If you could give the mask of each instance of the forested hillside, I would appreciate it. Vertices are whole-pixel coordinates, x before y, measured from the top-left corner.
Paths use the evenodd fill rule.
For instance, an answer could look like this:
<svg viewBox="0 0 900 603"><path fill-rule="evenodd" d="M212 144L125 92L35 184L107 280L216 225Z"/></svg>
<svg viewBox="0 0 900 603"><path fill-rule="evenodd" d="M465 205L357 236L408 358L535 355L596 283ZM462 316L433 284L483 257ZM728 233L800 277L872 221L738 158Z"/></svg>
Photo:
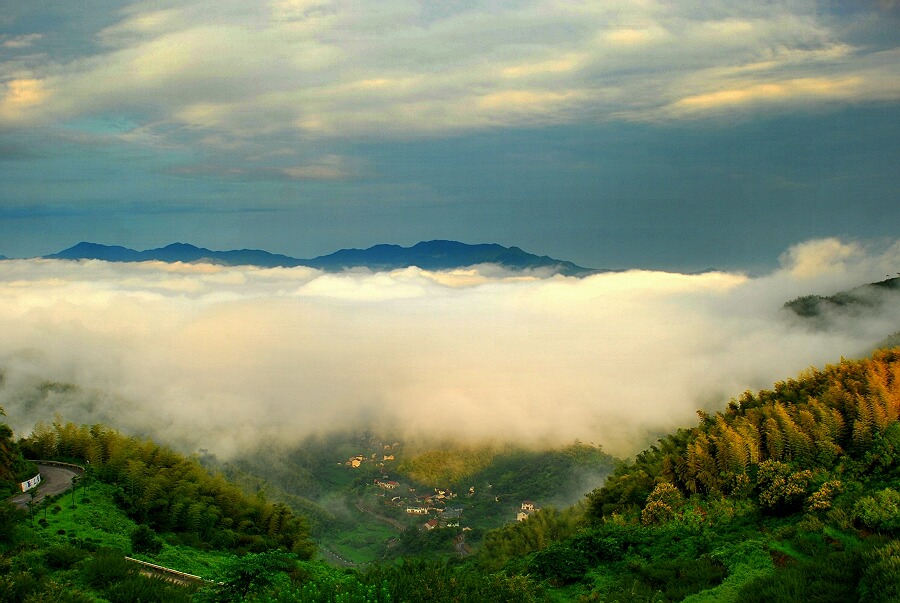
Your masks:
<svg viewBox="0 0 900 603"><path fill-rule="evenodd" d="M598 518L643 504L654 488L666 483L684 494L718 495L746 499L754 490L763 497L756 499L763 508L779 512L801 508L804 494L812 496L823 506L836 492L835 480L878 476L895 470L900 452L900 361L900 349L878 351L871 359L842 362L819 371L811 369L798 379L776 383L773 389L744 394L724 411L711 416L702 414L699 427L677 431L637 457L634 463L620 467L590 498L591 515Z"/></svg>
<svg viewBox="0 0 900 603"><path fill-rule="evenodd" d="M9 426L4 423L0 423L0 492L5 496L18 491L19 483L33 477L37 472L35 465L26 461L13 437L13 433ZM6 414L0 407L0 417Z"/></svg>
<svg viewBox="0 0 900 603"><path fill-rule="evenodd" d="M744 394L715 416L701 413L700 425L666 436L631 462L621 464L605 484L588 495L582 526L570 516L535 518L488 535L478 558L482 566L543 579L570 597L601 601L868 601L900 601L900 389L900 349L878 351L870 360L846 361L776 384L772 390Z"/></svg>
<svg viewBox="0 0 900 603"><path fill-rule="evenodd" d="M27 456L40 459L64 459L86 464L88 478L120 486L118 501L123 510L136 522L148 525L157 531L179 534L196 545L205 544L215 547L243 551L259 551L282 547L307 559L314 554L314 546L309 539L308 527L304 518L296 516L284 505L267 503L262 499L249 497L219 476L210 475L198 462L148 440L123 435L113 429L97 425L92 427L56 422L52 425L39 424L21 446Z"/></svg>

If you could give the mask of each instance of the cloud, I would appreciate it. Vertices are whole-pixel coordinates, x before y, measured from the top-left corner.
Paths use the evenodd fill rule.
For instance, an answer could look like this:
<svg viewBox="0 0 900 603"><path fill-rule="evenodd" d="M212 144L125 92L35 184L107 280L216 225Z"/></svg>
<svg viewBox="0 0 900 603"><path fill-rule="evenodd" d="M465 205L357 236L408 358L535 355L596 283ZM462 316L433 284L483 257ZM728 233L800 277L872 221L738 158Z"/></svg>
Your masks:
<svg viewBox="0 0 900 603"><path fill-rule="evenodd" d="M0 103L0 118L9 119L18 119L37 108L48 99L49 94L42 80L31 78L20 78L6 82L6 91Z"/></svg>
<svg viewBox="0 0 900 603"><path fill-rule="evenodd" d="M31 33L33 34L26 34L17 36L7 37L2 41L2 47L9 49L21 49L30 47L36 42L45 37L41 34Z"/></svg>
<svg viewBox="0 0 900 603"><path fill-rule="evenodd" d="M231 165L223 165L219 163L181 165L167 168L164 173L179 176L206 176L221 179L258 180L270 181L277 180L299 181L314 180L326 181L351 179L359 173L361 162L333 154L323 156L301 164L274 168L260 168ZM293 156L294 152L290 151L285 155Z"/></svg>
<svg viewBox="0 0 900 603"><path fill-rule="evenodd" d="M722 90L681 99L675 103L675 108L690 112L708 110L723 107L735 107L752 103L780 101L785 102L799 98L812 99L818 98L833 99L846 97L853 94L862 82L860 78L844 78L837 80L822 78L802 78L800 79L751 85L742 88Z"/></svg>
<svg viewBox="0 0 900 603"><path fill-rule="evenodd" d="M205 447L225 456L258 444L294 443L307 434L366 425L419 435L528 443L581 440L601 443L614 453L631 454L658 433L695 422L696 408L719 408L746 389L764 388L805 368L861 353L898 327L900 304L887 304L870 317L836 320L829 330L811 330L780 309L785 301L810 293L830 293L878 279L900 259L900 243L879 252L854 243L826 240L798 244L783 255L783 268L760 278L717 272L695 275L640 271L603 274L581 279L503 273L494 266L435 273L412 268L379 274L361 270L330 275L306 268L274 269L155 263L113 264L96 261L13 260L0 262L0 366L5 374L0 392L10 422L20 431L59 412L77 422L105 421L128 431L151 434L188 450ZM77 385L76 391L52 383Z"/></svg>
<svg viewBox="0 0 900 603"><path fill-rule="evenodd" d="M143 125L184 135L185 129L208 141L247 141L277 133L306 138L366 135L403 137L451 133L496 126L530 126L593 119L673 120L700 116L723 109L749 111L779 107L807 107L812 103L856 103L899 98L900 82L894 46L859 39L873 23L865 10L831 16L804 2L695 4L630 1L591 4L524 0L498 5L463 4L440 7L407 0L373 3L336 0L251 3L237 1L183 0L163 9L140 2L120 11L117 22L94 32L96 45L87 51L12 59L0 68L7 81L43 82L42 89L54 91L28 112L5 110L0 118L9 125L54 123L104 111L143 116ZM35 33L5 41L39 47L48 37Z"/></svg>
<svg viewBox="0 0 900 603"><path fill-rule="evenodd" d="M791 246L780 258L780 263L791 275L800 279L808 279L818 277L836 272L845 272L850 264L862 256L863 250L859 244L853 243L846 243L836 238L829 238L807 242Z"/></svg>

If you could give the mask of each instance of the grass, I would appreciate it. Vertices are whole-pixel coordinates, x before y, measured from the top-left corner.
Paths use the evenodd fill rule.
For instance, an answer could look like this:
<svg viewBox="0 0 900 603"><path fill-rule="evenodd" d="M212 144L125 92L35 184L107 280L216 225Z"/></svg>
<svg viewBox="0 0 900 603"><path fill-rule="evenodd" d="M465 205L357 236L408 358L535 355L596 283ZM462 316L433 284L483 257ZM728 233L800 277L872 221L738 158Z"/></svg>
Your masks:
<svg viewBox="0 0 900 603"><path fill-rule="evenodd" d="M75 507L72 509L72 493L67 493L35 510L34 516L33 535L47 546L61 545L77 542L83 543L90 548L116 548L138 559L187 573L207 577L214 575L217 568L231 555L220 551L205 551L181 545L164 544L162 550L154 555L132 553L130 536L137 526L114 502L113 497L116 488L106 484L94 482L84 494L80 489L75 495Z"/></svg>
<svg viewBox="0 0 900 603"><path fill-rule="evenodd" d="M74 540L93 544L98 547L110 547L129 552L131 547L129 535L137 526L113 503L113 487L100 483L95 483L90 486L86 493L81 492L75 493L75 506L72 508L72 493L63 494L59 499L46 502L34 512L33 528L36 534L49 545L67 543Z"/></svg>
<svg viewBox="0 0 900 603"><path fill-rule="evenodd" d="M206 579L213 579L221 565L226 561L232 558L231 554L220 551L204 551L181 545L164 544L162 550L156 555L137 554L131 555L135 558L190 574L196 575Z"/></svg>
<svg viewBox="0 0 900 603"><path fill-rule="evenodd" d="M397 532L387 526L377 522L357 524L351 531L343 531L323 540L323 544L346 559L358 564L364 564L380 560L383 554L386 541L397 536Z"/></svg>

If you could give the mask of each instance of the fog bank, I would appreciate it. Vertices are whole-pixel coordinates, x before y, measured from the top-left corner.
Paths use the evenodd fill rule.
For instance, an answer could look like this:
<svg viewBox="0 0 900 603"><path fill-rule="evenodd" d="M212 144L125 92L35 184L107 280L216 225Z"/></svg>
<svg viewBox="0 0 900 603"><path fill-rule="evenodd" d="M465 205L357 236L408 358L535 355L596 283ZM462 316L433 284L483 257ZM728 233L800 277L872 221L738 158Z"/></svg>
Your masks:
<svg viewBox="0 0 900 603"><path fill-rule="evenodd" d="M157 263L117 264L96 261L0 260L0 402L17 434L26 434L37 420L51 421L55 412L77 423L105 422L128 432L148 433L188 451L206 447L223 458L259 443L293 443L310 433L367 425L422 435L530 442L567 442L575 438L600 444L613 454L632 454L653 434L696 422L696 408L717 409L746 389L766 387L803 369L866 353L875 342L900 329L898 296L863 316L835 316L828 329L813 329L780 308L784 302L805 294L826 295L896 275L900 261L900 242L874 249L832 238L798 244L781 255L781 268L763 277L717 272L695 275L642 271L602 274L582 279L505 273L492 266L445 272L427 272L415 268L375 274L365 271L328 274L306 268L274 269Z"/></svg>

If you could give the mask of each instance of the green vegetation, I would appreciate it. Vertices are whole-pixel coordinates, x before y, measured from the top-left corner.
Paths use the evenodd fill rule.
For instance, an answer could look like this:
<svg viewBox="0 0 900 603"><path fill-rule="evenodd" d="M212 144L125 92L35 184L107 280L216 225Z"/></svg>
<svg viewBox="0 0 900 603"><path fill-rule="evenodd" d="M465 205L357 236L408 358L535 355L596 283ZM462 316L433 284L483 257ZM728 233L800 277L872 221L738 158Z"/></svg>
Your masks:
<svg viewBox="0 0 900 603"><path fill-rule="evenodd" d="M668 435L630 461L617 463L608 479L573 506L548 504L573 476L610 467L613 461L598 448L579 444L553 451L451 449L388 460L401 450L367 435L338 449L339 458L318 452L301 459L324 501L332 501L318 528L329 551L357 567L340 569L315 560L306 522L282 502L267 502L267 489L252 497L199 463L151 442L122 435L102 426L40 425L30 438L14 444L6 435L9 467L24 467L21 453L89 462L90 472L78 491L46 503L30 518L6 508L0 516L0 601L153 601L342 602L492 601L789 602L887 602L900 600L900 348L805 373L755 394L747 392L716 414L701 413L698 425ZM124 553L212 580L203 584L177 586L140 575L136 565L124 562ZM427 528L424 517L410 517L392 498L416 497L441 510ZM543 503L522 522L513 522L512 509L526 497ZM266 486L244 468L240 469L244 485ZM448 483L414 481L401 467L424 479L448 479ZM464 532L467 517L479 517L482 524ZM356 468L345 460L364 457ZM344 491L346 498L326 498Z"/></svg>
<svg viewBox="0 0 900 603"><path fill-rule="evenodd" d="M130 518L159 532L171 533L190 546L248 551L259 551L282 547L309 559L314 553L314 546L309 539L308 525L303 517L296 516L283 504L271 504L262 499L248 497L221 476L209 474L198 462L150 441L124 435L103 426L78 426L57 420L53 425L38 424L30 437L21 442L23 452L35 458L63 458L86 464L89 478L118 486L116 493L117 502Z"/></svg>
<svg viewBox="0 0 900 603"><path fill-rule="evenodd" d="M379 523L364 522L352 527L352 529L337 533L330 541L333 551L343 558L357 565L363 565L379 559L384 555L386 543L398 535L395 529Z"/></svg>
<svg viewBox="0 0 900 603"><path fill-rule="evenodd" d="M0 495L8 496L20 491L19 484L35 476L38 472L37 467L32 463L27 462L20 452L17 444L13 439L13 433L9 426L4 423L0 423ZM5 412L0 407L0 416L5 416ZM2 382L2 373L0 373L0 382Z"/></svg>
<svg viewBox="0 0 900 603"><path fill-rule="evenodd" d="M489 466L500 452L497 448L485 446L481 448L461 447L427 450L403 461L398 468L398 472L409 477L413 481L431 488L459 484L463 480L472 478L475 474Z"/></svg>
<svg viewBox="0 0 900 603"><path fill-rule="evenodd" d="M311 534L324 550L358 566L413 555L452 558L477 547L484 533L512 521L524 500L533 500L540 507L564 507L576 503L612 470L616 461L597 446L577 443L555 449L529 450L508 446L397 441L392 435L368 432L355 432L313 437L288 450L259 450L223 464L207 453L200 457L205 467L218 471L250 492L262 492L267 500L280 502L310 519ZM435 534L422 528L428 520L437 520L441 531ZM386 490L375 482L397 481L396 489ZM424 515L407 513L408 507L428 508Z"/></svg>
<svg viewBox="0 0 900 603"><path fill-rule="evenodd" d="M588 495L584 525L572 533L570 522L541 520L487 534L479 559L480 566L538 578L567 597L601 601L893 601L900 586L900 540L900 493L900 349L878 351L870 360L848 361L777 384L773 390L746 394L712 417L702 412L699 426L676 432L615 470L605 484ZM561 538L545 536L556 530L571 532Z"/></svg>

